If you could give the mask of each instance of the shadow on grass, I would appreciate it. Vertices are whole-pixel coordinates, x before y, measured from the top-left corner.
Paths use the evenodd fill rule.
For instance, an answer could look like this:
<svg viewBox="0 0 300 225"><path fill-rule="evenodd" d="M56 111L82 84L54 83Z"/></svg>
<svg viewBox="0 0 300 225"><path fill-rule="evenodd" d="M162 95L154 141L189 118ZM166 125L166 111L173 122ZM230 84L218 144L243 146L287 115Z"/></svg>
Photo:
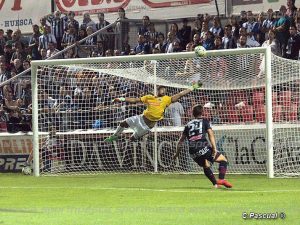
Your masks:
<svg viewBox="0 0 300 225"><path fill-rule="evenodd" d="M19 209L5 208L0 208L0 213L6 212L9 213L41 213L41 212L34 210Z"/></svg>

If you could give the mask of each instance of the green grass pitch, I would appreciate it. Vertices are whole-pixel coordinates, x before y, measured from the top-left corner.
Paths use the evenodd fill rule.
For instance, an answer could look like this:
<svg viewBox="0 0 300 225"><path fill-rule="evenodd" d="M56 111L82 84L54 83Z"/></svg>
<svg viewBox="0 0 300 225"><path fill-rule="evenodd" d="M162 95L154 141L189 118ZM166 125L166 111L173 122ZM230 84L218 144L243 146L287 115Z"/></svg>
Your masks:
<svg viewBox="0 0 300 225"><path fill-rule="evenodd" d="M0 174L0 225L110 225L187 225L212 224L216 225L223 224L227 225L242 224L282 224L295 225L300 224L300 179L269 179L265 176L253 175L228 175L228 179L233 183L234 189L212 189L209 181L202 175L122 174L106 174L91 176L43 177L37 178L18 174ZM287 218L272 220L242 219L242 212L270 213L283 211Z"/></svg>

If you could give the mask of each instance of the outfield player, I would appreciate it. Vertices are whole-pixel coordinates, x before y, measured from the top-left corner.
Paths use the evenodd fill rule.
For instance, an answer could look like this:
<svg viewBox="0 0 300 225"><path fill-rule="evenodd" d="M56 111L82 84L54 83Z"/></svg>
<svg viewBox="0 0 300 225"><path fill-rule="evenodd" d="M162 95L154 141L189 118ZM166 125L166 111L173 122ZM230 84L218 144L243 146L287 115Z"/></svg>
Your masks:
<svg viewBox="0 0 300 225"><path fill-rule="evenodd" d="M177 144L176 148L176 152L173 158L175 160L179 155L181 148L182 143L187 139L188 140L189 152L194 161L201 167L203 167L204 173L206 176L212 183L215 188L218 188L221 184L230 189L232 186L229 182L224 179L226 172L228 163L226 157L218 152L217 153L215 139L213 131L208 120L202 117L203 109L203 105L197 105L193 107L193 116L196 118L188 122ZM210 167L214 162L219 163L219 180L217 181ZM207 133L211 146L206 137Z"/></svg>
<svg viewBox="0 0 300 225"><path fill-rule="evenodd" d="M129 127L133 129L134 132L130 139L134 141L142 137L150 131L154 127L156 123L164 118L164 114L165 110L171 103L176 102L182 97L186 95L192 91L201 87L201 83L196 82L189 88L171 97L166 95L166 88L162 86L159 86L157 91L158 95L157 96L149 95L144 96L140 98L118 98L114 99L114 102L142 103L144 103L147 107L143 114L130 117L125 120L121 122L116 131L113 135L105 139L106 142L112 142L118 139L118 137L123 131L125 129Z"/></svg>

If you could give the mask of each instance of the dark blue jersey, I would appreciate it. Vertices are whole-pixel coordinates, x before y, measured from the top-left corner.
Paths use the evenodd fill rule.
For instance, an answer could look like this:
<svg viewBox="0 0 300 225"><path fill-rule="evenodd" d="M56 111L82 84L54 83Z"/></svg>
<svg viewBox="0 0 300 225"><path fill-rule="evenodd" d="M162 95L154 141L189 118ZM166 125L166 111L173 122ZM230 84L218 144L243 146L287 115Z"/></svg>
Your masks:
<svg viewBox="0 0 300 225"><path fill-rule="evenodd" d="M206 136L208 129L212 129L211 128L210 122L206 119L195 119L189 122L188 122L184 129L183 133L187 138L188 139L189 151L190 154L193 154L204 148L208 146L210 146Z"/></svg>

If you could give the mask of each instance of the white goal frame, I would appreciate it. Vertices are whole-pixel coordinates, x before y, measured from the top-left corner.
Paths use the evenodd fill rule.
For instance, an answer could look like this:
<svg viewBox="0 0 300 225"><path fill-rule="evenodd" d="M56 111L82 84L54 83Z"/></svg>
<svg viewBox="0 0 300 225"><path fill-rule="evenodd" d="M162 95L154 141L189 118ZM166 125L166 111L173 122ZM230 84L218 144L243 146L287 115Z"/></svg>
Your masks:
<svg viewBox="0 0 300 225"><path fill-rule="evenodd" d="M54 65L59 65L93 63L128 62L146 60L156 60L173 59L195 57L195 52L182 52L184 53L160 54L142 55L109 57L91 58L68 59L64 59L41 61L43 60L32 61L31 65L32 83L32 118L33 140L34 176L40 176L39 147L39 141L38 118L39 113L38 102L38 93L37 70L39 66ZM224 50L217 50L207 51L207 56L220 56L244 54L262 54L264 57L265 78L266 110L266 140L267 162L267 174L269 178L274 178L273 147L273 135L272 102L272 84L271 51L270 47L265 48L261 47L256 48L248 48ZM154 154L154 172L157 172L157 142L155 146L156 148ZM156 74L153 75L156 79ZM154 132L156 132L155 128ZM156 143L157 139L155 139Z"/></svg>

